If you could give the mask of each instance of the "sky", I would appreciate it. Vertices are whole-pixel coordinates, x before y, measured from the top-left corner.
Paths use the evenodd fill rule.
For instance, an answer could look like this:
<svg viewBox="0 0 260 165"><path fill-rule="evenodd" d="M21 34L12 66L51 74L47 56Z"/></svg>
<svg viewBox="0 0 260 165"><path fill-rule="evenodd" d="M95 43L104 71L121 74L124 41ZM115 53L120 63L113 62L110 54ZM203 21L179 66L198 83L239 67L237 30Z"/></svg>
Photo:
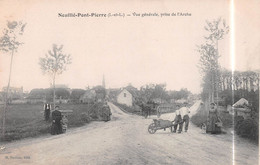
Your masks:
<svg viewBox="0 0 260 165"><path fill-rule="evenodd" d="M49 88L52 79L47 75L42 74L39 64L39 58L43 56L52 48L52 44L64 45L63 52L72 56L72 62L65 72L57 77L56 84L66 84L70 88L84 88L103 84L101 78L105 75L106 87L113 88L126 87L129 83L138 88L143 85L150 83L166 83L168 90L178 90L186 88L194 93L199 93L201 89L201 81L202 77L197 67L199 58L196 46L204 42L206 20L210 21L222 17L230 26L230 1L222 0L217 2L209 0L191 1L187 0L179 1L145 1L121 1L117 0L107 1L103 0L94 2L86 0L66 1L57 0L51 1L12 1L2 0L0 4L0 9L5 9L0 17L0 32L5 27L7 20L20 20L27 23L24 34L20 38L23 44L14 55L13 67L10 86L23 87L26 92L34 88ZM235 70L257 70L260 62L260 43L258 30L260 26L259 18L258 1L251 0L251 4L241 0L235 4ZM140 13L171 13L176 12L191 13L192 16L166 17L118 17L102 18L98 17L92 18L64 18L58 17L58 13L123 13L132 14L133 12ZM231 65L230 44L231 38L229 33L219 43L219 50L221 57L219 61L222 67L230 69ZM0 88L7 85L10 59L10 55L0 51Z"/></svg>

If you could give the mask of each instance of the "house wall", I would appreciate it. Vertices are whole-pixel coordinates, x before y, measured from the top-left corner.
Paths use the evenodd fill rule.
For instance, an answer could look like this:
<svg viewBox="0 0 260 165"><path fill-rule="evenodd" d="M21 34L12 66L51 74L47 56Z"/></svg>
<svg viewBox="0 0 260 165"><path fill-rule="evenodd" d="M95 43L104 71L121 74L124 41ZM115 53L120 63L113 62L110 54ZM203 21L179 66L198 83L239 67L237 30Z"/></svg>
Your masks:
<svg viewBox="0 0 260 165"><path fill-rule="evenodd" d="M120 93L117 97L117 102L121 104L124 104L128 106L133 106L133 101L132 94L126 90L124 90L121 92Z"/></svg>

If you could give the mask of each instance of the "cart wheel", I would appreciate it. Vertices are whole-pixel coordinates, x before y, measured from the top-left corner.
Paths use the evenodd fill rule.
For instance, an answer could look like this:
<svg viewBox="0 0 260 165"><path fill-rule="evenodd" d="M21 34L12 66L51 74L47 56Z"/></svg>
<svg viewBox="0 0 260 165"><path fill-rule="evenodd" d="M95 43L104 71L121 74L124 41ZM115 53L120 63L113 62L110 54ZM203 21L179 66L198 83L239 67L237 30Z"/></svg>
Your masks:
<svg viewBox="0 0 260 165"><path fill-rule="evenodd" d="M154 134L156 131L155 124L153 123L151 124L150 124L148 128L148 132L151 134Z"/></svg>

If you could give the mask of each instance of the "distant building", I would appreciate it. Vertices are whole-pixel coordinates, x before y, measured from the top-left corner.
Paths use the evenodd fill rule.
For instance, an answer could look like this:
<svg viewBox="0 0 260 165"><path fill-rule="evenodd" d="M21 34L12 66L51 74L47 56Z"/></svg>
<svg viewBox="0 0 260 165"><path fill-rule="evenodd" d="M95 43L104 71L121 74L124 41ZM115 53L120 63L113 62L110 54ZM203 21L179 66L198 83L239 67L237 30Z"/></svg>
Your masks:
<svg viewBox="0 0 260 165"><path fill-rule="evenodd" d="M22 99L24 98L23 87L9 87L8 101L9 100L11 102L14 100ZM7 87L3 87L2 90L2 96L5 97L7 92Z"/></svg>
<svg viewBox="0 0 260 165"><path fill-rule="evenodd" d="M68 85L64 84L55 84L55 88L61 88L68 89ZM53 85L51 85L51 88L53 88Z"/></svg>
<svg viewBox="0 0 260 165"><path fill-rule="evenodd" d="M230 114L237 116L241 116L245 119L249 118L251 115L251 109L249 107L248 101L246 99L242 98L241 99L231 106L228 106L227 110L228 110Z"/></svg>
<svg viewBox="0 0 260 165"><path fill-rule="evenodd" d="M29 95L26 99L26 102L32 104L40 103L44 103L46 101L46 97L44 96L33 96Z"/></svg>
<svg viewBox="0 0 260 165"><path fill-rule="evenodd" d="M105 101L106 97L106 89L102 86L97 86L91 89L94 90L96 94L96 100L94 101L101 102Z"/></svg>
<svg viewBox="0 0 260 165"><path fill-rule="evenodd" d="M16 93L23 93L23 87L9 87L9 92ZM2 90L4 92L8 91L7 90L7 87L3 87Z"/></svg>
<svg viewBox="0 0 260 165"><path fill-rule="evenodd" d="M124 89L117 95L117 102L121 104L124 104L130 107L133 106L133 96L128 90Z"/></svg>
<svg viewBox="0 0 260 165"><path fill-rule="evenodd" d="M95 90L88 90L81 96L80 97L80 102L83 103L94 103L96 98L96 94Z"/></svg>

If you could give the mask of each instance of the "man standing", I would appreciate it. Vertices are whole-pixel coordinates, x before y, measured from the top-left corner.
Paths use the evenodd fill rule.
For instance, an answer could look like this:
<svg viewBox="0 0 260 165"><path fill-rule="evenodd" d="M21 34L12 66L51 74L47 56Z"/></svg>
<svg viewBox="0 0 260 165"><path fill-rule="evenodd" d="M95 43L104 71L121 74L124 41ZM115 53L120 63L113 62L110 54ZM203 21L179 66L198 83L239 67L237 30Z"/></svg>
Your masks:
<svg viewBox="0 0 260 165"><path fill-rule="evenodd" d="M175 107L177 108L175 112L175 116L174 123L175 121L174 127L174 131L173 131L175 134L178 126L179 124L179 128L178 133L181 133L182 129L182 122L183 124L182 119L179 108L181 107L178 105Z"/></svg>
<svg viewBox="0 0 260 165"><path fill-rule="evenodd" d="M186 102L185 102L183 107L180 109L180 113L182 117L183 123L185 127L185 132L187 132L189 124L189 114L190 112L188 106L187 108L188 103ZM182 131L182 128L181 129Z"/></svg>
<svg viewBox="0 0 260 165"><path fill-rule="evenodd" d="M47 103L45 103L44 106L44 115L45 121L48 121L50 117L50 113L51 105Z"/></svg>

